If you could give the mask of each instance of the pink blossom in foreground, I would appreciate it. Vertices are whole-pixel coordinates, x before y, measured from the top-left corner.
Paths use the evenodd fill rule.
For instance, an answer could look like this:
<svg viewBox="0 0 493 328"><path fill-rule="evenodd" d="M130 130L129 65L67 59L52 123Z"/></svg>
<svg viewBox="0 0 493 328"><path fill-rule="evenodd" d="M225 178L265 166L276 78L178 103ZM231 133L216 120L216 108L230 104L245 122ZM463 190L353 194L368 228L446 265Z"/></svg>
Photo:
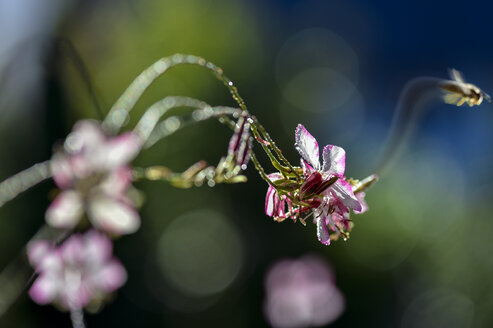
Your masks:
<svg viewBox="0 0 493 328"><path fill-rule="evenodd" d="M29 290L30 297L37 303L41 305L54 303L68 310L82 309L92 301L102 300L104 296L122 286L126 280L126 271L119 261L112 256L112 242L107 236L94 230L92 230L83 235L77 234L73 235L60 246L55 248L49 241L33 241L28 248L28 256L31 264L39 275Z"/></svg>
<svg viewBox="0 0 493 328"><path fill-rule="evenodd" d="M295 133L295 146L301 157L301 164L303 168L303 180L297 189L279 196L279 190L270 185L267 193L265 209L266 214L273 217L279 221L287 217L298 218L302 219L312 214L317 227L317 234L319 241L326 245L330 244L331 237L336 238L340 236L347 237L346 233L351 229L350 210L360 214L369 209L364 200L365 192L358 192L356 196L353 191L353 186L344 178L346 153L341 147L330 145L324 147L322 155L322 164L319 159L319 145L315 138L307 131L303 125L299 124ZM270 174L271 181L277 181L283 177L279 174Z"/></svg>
<svg viewBox="0 0 493 328"><path fill-rule="evenodd" d="M113 234L128 234L136 231L140 225L140 219L132 203L125 194L131 183L131 170L128 164L137 154L140 149L140 139L132 133L125 133L119 136L111 137L106 136L98 122L89 120L84 120L78 122L66 140L64 146L64 151L56 153L51 160L51 168L55 183L62 191L49 207L46 213L46 220L51 226L59 228L71 228L77 225L85 212L93 226Z"/></svg>
<svg viewBox="0 0 493 328"><path fill-rule="evenodd" d="M332 271L326 263L317 257L306 256L296 260L283 260L275 264L268 272L265 280L266 296L264 304L264 313L272 326L278 328L291 328L315 326L323 326L336 320L343 313L345 301L343 296L335 284Z"/></svg>
<svg viewBox="0 0 493 328"><path fill-rule="evenodd" d="M295 134L296 141L295 145L302 158L301 161L307 176L316 175L320 174L322 183L333 177L337 177L337 181L320 192L323 200L320 206L314 210L314 220L317 225L317 235L319 240L326 245L330 244L330 239L329 228L334 231L349 230L350 228L349 214L351 209L356 212L361 212L363 208L361 202L354 194L351 186L346 180L344 176L346 154L343 148L332 145L327 145L323 148L322 159L322 164L320 164L319 157L319 148L318 143L314 137L309 133L303 125L299 124Z"/></svg>

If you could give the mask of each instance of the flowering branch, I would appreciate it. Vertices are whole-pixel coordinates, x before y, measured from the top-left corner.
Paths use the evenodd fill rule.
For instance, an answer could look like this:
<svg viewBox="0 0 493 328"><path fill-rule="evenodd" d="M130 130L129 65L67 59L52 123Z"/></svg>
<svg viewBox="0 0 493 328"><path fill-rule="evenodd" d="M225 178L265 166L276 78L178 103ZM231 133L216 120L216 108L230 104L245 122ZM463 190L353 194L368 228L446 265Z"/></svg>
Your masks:
<svg viewBox="0 0 493 328"><path fill-rule="evenodd" d="M340 147L328 144L323 148L321 156L317 140L300 123L295 130L295 147L300 156L300 166L292 165L257 118L251 115L233 82L224 74L222 69L198 56L177 54L159 60L144 71L134 80L112 107L103 122L84 120L78 122L66 139L62 150L55 153L51 160L40 163L0 183L0 206L40 182L52 177L60 192L48 208L45 217L49 226L62 231L63 240L32 238L27 247L29 262L35 268L36 278L29 290L30 297L39 304L53 303L71 312L73 328L84 328L84 308L91 304L102 304L108 297L125 283L127 276L124 267L113 255L112 237L134 233L140 226L137 200L132 197L132 182L142 179L165 181L178 188L189 188L195 186L245 182L247 177L240 174L251 160L262 178L268 183L264 212L278 222L289 219L306 225L308 219L313 220L319 241L326 245L339 238L347 239L353 226L349 213L360 214L366 212L365 191L379 178L375 173L360 181L345 176L346 151ZM220 158L217 166L210 166L204 161L198 161L183 172L177 173L162 165L140 168L132 167L131 163L140 153L184 126L215 118L233 130L226 155ZM200 100L187 97L171 96L161 99L147 109L133 130L118 134L128 118L130 112L150 84L170 68L181 64L196 65L207 69L226 86L239 108L219 106L214 107ZM465 103L470 106L477 105L490 97L474 85L465 83L459 73L453 71L454 81L433 79L413 85L414 96L403 100L405 104L417 104L438 90L444 91L443 101L459 106ZM276 172L267 174L252 148L254 138L265 152ZM410 107L402 106L396 132L411 114ZM175 115L167 116L172 108L188 108ZM391 143L390 154L395 145Z"/></svg>

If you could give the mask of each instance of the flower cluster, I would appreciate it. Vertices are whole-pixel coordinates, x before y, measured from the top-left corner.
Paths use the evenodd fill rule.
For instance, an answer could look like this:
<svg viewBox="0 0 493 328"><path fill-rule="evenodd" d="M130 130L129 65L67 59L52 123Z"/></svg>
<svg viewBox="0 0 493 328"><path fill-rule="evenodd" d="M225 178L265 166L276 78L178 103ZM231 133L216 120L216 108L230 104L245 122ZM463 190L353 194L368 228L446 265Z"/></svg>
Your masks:
<svg viewBox="0 0 493 328"><path fill-rule="evenodd" d="M278 328L324 326L338 318L343 312L345 305L344 297L335 284L333 272L326 262L314 256L305 256L299 259L278 261L269 271L265 279L266 297L264 305L264 313L272 326Z"/></svg>
<svg viewBox="0 0 493 328"><path fill-rule="evenodd" d="M131 201L126 195L132 179L131 168L127 165L137 154L140 149L140 140L135 134L128 132L116 137L107 137L98 122L88 120L84 120L77 123L67 138L64 145L64 151L56 153L51 160L51 169L55 183L62 191L49 207L46 213L46 219L48 224L56 228L70 229L76 226L86 214L91 224L95 227L114 235L128 234L136 231L140 225L140 219Z"/></svg>
<svg viewBox="0 0 493 328"><path fill-rule="evenodd" d="M350 210L356 213L363 213L369 208L364 200L365 193L357 185L357 181L350 180L352 184L344 177L346 152L341 147L330 145L324 147L322 155L322 164L319 160L319 144L301 123L297 128L295 134L295 146L301 157L302 177L301 183L279 173L267 175L272 182L267 191L265 209L267 215L273 217L277 221L282 221L287 218L298 219L304 223L307 218L312 216L317 226L317 234L319 241L326 245L330 244L331 238L336 239L340 237L347 238L352 226L350 216ZM373 175L372 182L377 178Z"/></svg>
<svg viewBox="0 0 493 328"><path fill-rule="evenodd" d="M105 234L92 230L83 235L74 234L60 246L56 247L47 241L33 241L28 248L29 261L39 275L29 290L29 294L34 301L39 304L54 303L63 308L71 311L82 309L90 303L103 301L105 296L122 286L126 280L126 271L119 261L112 257L112 242Z"/></svg>
<svg viewBox="0 0 493 328"><path fill-rule="evenodd" d="M91 226L98 230L91 229L83 235L74 233L61 245L56 248L51 241L39 240L31 243L28 250L29 261L38 275L29 292L32 299L39 304L54 303L70 311L80 310L89 304L103 300L105 295L121 287L126 280L126 272L121 263L112 257L112 242L108 235L116 236L135 232L140 227L140 218L131 200L127 195L132 179L132 173L129 163L141 149L140 139L133 133L128 132L115 137L106 136L100 124L96 121L84 120L78 122L65 140L63 150L55 153L50 163L51 173L56 184L61 190L46 212L46 221L51 227L69 230L73 229L86 230Z"/></svg>

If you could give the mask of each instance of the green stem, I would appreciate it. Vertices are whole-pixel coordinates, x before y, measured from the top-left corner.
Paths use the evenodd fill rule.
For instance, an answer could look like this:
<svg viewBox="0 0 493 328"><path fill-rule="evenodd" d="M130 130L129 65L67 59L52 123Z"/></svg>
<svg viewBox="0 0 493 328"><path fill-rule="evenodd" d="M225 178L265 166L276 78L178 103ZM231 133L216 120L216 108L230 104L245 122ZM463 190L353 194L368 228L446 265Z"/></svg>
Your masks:
<svg viewBox="0 0 493 328"><path fill-rule="evenodd" d="M21 193L27 190L52 176L50 169L50 161L46 161L33 165L33 166L10 177L0 183L0 207L4 205L4 204L18 196Z"/></svg>
<svg viewBox="0 0 493 328"><path fill-rule="evenodd" d="M207 61L203 58L197 56L191 55L176 54L171 56L160 59L141 73L130 85L113 105L103 123L104 128L110 132L116 134L123 125L130 111L135 105L149 85L158 77L172 67L184 64L197 65L205 68L211 71L228 89L242 110L247 111L245 103L239 94L237 89L231 80L223 74L223 70L212 63Z"/></svg>
<svg viewBox="0 0 493 328"><path fill-rule="evenodd" d="M110 110L103 123L103 127L107 130L113 133L117 133L126 120L130 111L147 88L155 79L172 67L183 64L197 65L205 68L211 71L217 79L223 83L230 92L233 98L238 104L241 110L248 114L251 131L258 140L262 139L259 133L260 129L276 154L288 167L286 170L274 155L267 145L261 143L262 147L269 157L274 166L284 175L288 172L294 174L299 182L300 177L278 148L262 126L259 125L258 120L252 119L243 100L233 82L226 76L221 68L203 58L192 55L175 54L173 56L162 58L141 73L130 85L120 97Z"/></svg>
<svg viewBox="0 0 493 328"><path fill-rule="evenodd" d="M193 98L176 96L168 96L156 102L146 110L134 129L135 133L140 136L141 140L145 143L161 118L170 110L174 108L181 107L204 108L210 107L207 103Z"/></svg>
<svg viewBox="0 0 493 328"><path fill-rule="evenodd" d="M219 117L220 123L228 115L233 116L238 112L237 108L219 106L217 107L213 107L199 108L190 115L184 115L180 116L176 115L168 117L163 121L155 126L151 133L145 140L144 149L151 148L154 144L175 132L179 129L183 128L191 124L206 120L212 118Z"/></svg>
<svg viewBox="0 0 493 328"><path fill-rule="evenodd" d="M285 157L265 129L258 121L259 120L255 117L254 116L254 120L258 127L258 128L263 135L266 140L271 146L279 157L287 166L291 172L295 175L297 180L299 181L300 180L300 176L299 176L294 168L291 164Z"/></svg>

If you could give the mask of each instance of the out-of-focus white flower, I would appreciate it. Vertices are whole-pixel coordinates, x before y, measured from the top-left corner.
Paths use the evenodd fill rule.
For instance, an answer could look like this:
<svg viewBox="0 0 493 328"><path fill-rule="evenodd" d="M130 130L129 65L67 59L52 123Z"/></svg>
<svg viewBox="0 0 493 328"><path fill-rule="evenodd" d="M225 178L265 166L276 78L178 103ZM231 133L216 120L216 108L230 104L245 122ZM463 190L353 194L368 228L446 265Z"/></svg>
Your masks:
<svg viewBox="0 0 493 328"><path fill-rule="evenodd" d="M28 248L29 261L39 275L29 290L29 294L35 302L42 305L54 303L68 310L75 310L82 309L91 302L103 299L105 295L121 287L126 281L126 271L120 262L112 256L112 242L107 236L92 229L84 235L77 234L73 235L60 246L55 248L49 241L36 241L31 243Z"/></svg>
<svg viewBox="0 0 493 328"><path fill-rule="evenodd" d="M268 272L265 280L266 294L264 305L264 313L272 326L278 328L297 328L315 326L323 326L337 319L343 312L345 305L344 297L335 284L333 273L328 264L317 257L311 256L306 256L296 260L282 260L276 263Z"/></svg>
<svg viewBox="0 0 493 328"><path fill-rule="evenodd" d="M105 135L99 123L95 121L83 120L76 124L72 132L66 139L63 152L56 153L51 160L51 168L55 183L63 190L49 207L46 214L46 220L51 226L59 228L72 228L79 222L82 216L86 213L93 226L112 234L128 234L136 231L140 225L140 219L131 201L125 194L131 182L131 170L128 164L137 154L141 147L140 139L134 134L129 132L115 137L109 137Z"/></svg>

